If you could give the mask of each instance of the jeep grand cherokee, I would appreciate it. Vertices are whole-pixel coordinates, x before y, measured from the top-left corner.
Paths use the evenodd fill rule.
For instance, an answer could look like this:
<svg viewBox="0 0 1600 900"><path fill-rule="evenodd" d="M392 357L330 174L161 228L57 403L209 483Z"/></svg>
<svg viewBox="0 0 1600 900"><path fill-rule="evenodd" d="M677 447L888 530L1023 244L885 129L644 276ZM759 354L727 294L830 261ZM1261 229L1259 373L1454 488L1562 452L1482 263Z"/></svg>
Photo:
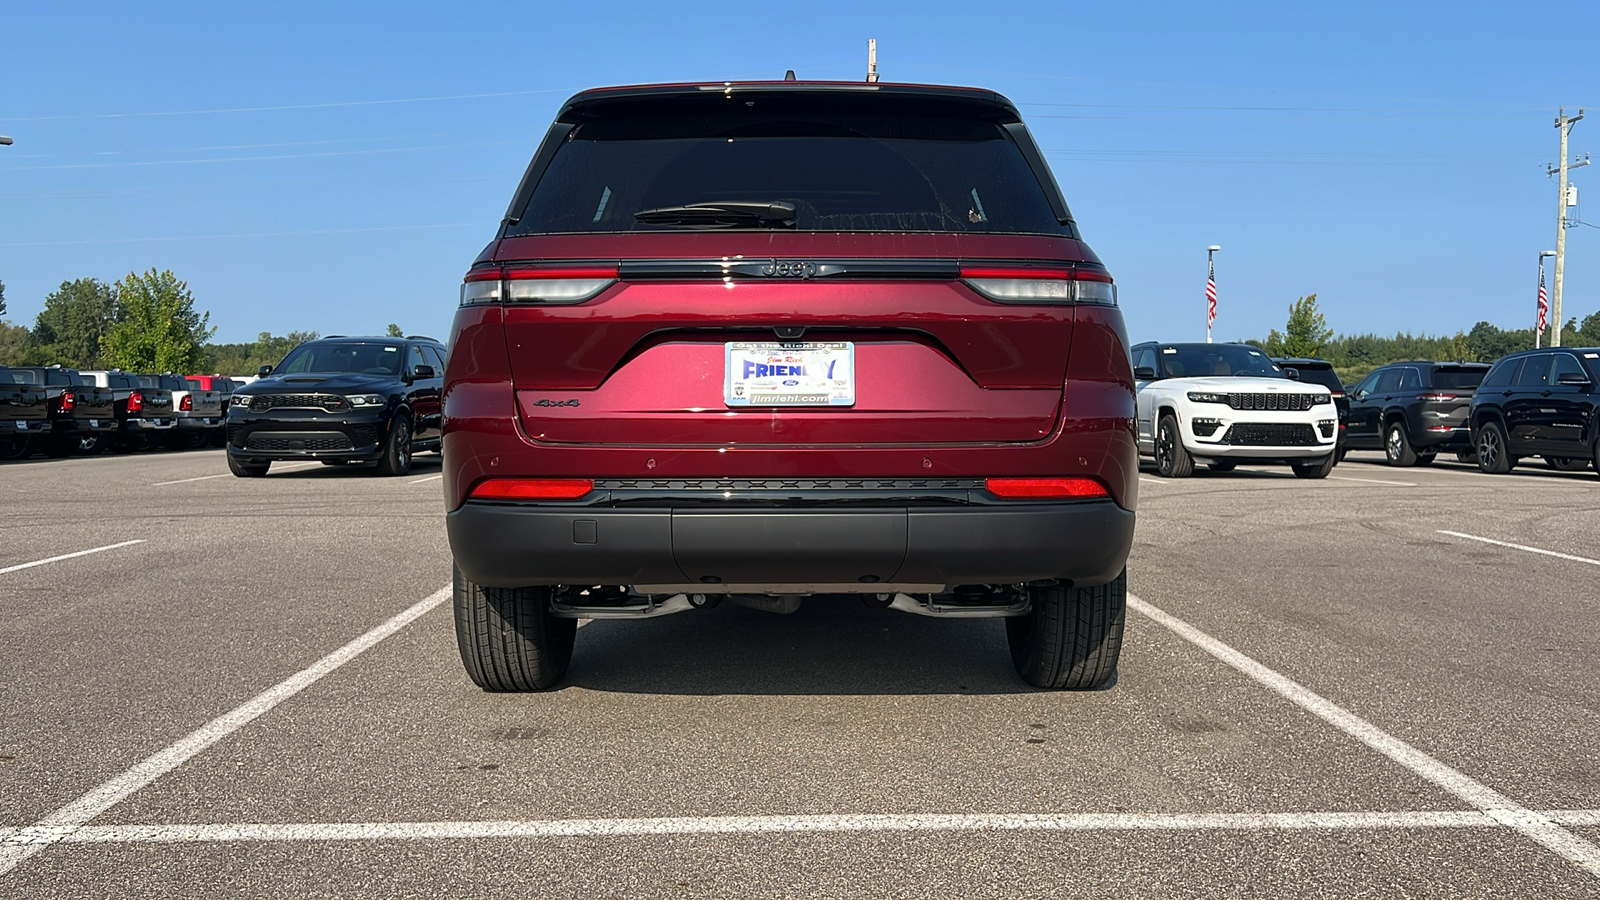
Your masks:
<svg viewBox="0 0 1600 900"><path fill-rule="evenodd" d="M935 617L1004 617L1015 668L1028 683L1045 688L1095 688L1112 678L1120 649L1137 483L1133 384L1125 331L1110 273L1085 243L1015 106L992 91L953 87L787 82L622 87L584 91L565 103L527 170L496 236L466 273L454 322L444 396L444 476L459 649L469 677L486 690L539 690L558 682L571 658L576 618L643 618L729 602L785 613L811 595L858 594L870 605Z"/></svg>

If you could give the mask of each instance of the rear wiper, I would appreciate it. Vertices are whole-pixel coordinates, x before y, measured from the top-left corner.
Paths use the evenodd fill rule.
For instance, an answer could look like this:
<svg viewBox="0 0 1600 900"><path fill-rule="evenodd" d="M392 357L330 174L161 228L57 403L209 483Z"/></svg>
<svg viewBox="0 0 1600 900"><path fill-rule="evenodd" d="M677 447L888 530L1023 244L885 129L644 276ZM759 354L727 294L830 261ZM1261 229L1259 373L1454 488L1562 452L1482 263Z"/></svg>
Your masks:
<svg viewBox="0 0 1600 900"><path fill-rule="evenodd" d="M677 225L707 227L734 227L754 224L761 227L795 228L796 208L794 204L783 202L720 201L645 209L634 213L634 218L640 222L656 225Z"/></svg>

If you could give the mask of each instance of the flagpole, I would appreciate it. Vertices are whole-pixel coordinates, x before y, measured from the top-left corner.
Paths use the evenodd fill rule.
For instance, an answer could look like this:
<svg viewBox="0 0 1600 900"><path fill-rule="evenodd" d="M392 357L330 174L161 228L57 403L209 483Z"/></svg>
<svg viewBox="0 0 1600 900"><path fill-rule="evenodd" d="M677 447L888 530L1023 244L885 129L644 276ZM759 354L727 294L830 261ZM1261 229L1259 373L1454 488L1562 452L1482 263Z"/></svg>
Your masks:
<svg viewBox="0 0 1600 900"><path fill-rule="evenodd" d="M1222 248L1218 245L1210 245L1208 249L1208 279L1206 288L1207 310L1206 343L1212 343L1212 328L1216 315L1217 302L1214 272L1214 254Z"/></svg>
<svg viewBox="0 0 1600 900"><path fill-rule="evenodd" d="M1539 258L1539 269L1538 294L1535 334L1535 349L1540 349L1542 334L1547 326L1547 318L1548 305L1545 282L1544 265L1544 260L1555 255L1555 251L1541 251Z"/></svg>

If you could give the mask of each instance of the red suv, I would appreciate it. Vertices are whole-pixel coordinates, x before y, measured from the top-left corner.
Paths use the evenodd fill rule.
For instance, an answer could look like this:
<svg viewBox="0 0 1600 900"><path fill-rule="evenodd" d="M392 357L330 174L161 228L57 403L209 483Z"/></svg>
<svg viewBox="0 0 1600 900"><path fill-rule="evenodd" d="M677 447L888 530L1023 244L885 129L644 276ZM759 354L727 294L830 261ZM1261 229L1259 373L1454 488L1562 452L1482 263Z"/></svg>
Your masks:
<svg viewBox="0 0 1600 900"><path fill-rule="evenodd" d="M485 690L533 690L556 684L570 662L577 618L645 618L728 602L789 613L807 596L855 594L870 605L941 618L1004 617L1015 666L1027 683L1046 688L1095 688L1113 677L1120 648L1137 485L1134 390L1125 329L1110 274L1085 243L1016 108L998 93L968 88L852 83L765 82L638 86L588 90L567 101L527 169L497 235L466 274L453 327L444 398L444 475L459 647L468 674Z"/></svg>

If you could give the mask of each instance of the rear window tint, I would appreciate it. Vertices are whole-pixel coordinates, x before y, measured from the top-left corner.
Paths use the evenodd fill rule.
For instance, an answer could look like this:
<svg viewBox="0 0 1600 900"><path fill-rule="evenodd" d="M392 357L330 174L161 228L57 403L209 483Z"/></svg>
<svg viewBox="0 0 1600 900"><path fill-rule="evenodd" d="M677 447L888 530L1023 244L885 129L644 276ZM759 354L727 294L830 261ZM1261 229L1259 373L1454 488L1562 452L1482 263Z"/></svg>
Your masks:
<svg viewBox="0 0 1600 900"><path fill-rule="evenodd" d="M1442 389L1474 389L1481 384L1488 369L1477 367L1452 367L1438 366L1433 369L1432 378L1432 387Z"/></svg>
<svg viewBox="0 0 1600 900"><path fill-rule="evenodd" d="M1481 384L1489 386L1507 386L1511 384L1520 364L1521 360L1506 360L1494 364Z"/></svg>
<svg viewBox="0 0 1600 900"><path fill-rule="evenodd" d="M14 384L18 383L14 379L10 371L4 367L0 367L0 384Z"/></svg>
<svg viewBox="0 0 1600 900"><path fill-rule="evenodd" d="M1515 385L1519 387L1542 387L1549 384L1550 356L1533 356L1525 359L1524 364L1515 381Z"/></svg>
<svg viewBox="0 0 1600 900"><path fill-rule="evenodd" d="M647 224L633 218L640 210L723 201L793 203L797 231L883 231L1071 234L1056 218L1041 184L1004 128L992 122L951 117L810 113L751 113L632 117L581 124L556 153L519 220L506 234L683 230L707 226Z"/></svg>
<svg viewBox="0 0 1600 900"><path fill-rule="evenodd" d="M43 383L38 373L27 369L11 369L10 373L13 383L32 385L42 385Z"/></svg>

